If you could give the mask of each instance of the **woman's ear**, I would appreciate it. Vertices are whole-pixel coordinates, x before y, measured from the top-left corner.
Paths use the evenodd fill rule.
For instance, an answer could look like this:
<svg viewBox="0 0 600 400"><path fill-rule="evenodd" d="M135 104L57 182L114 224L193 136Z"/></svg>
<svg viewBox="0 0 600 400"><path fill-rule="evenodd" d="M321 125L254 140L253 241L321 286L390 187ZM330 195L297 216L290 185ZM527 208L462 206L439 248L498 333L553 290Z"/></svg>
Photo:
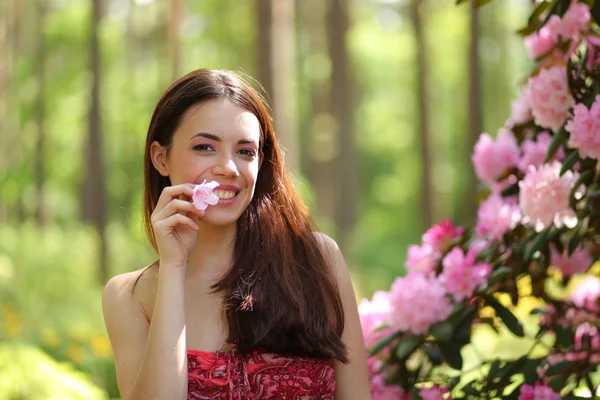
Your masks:
<svg viewBox="0 0 600 400"><path fill-rule="evenodd" d="M167 152L166 148L161 145L156 141L151 144L150 153L151 159L154 166L159 173L163 176L168 177L169 175L167 165Z"/></svg>

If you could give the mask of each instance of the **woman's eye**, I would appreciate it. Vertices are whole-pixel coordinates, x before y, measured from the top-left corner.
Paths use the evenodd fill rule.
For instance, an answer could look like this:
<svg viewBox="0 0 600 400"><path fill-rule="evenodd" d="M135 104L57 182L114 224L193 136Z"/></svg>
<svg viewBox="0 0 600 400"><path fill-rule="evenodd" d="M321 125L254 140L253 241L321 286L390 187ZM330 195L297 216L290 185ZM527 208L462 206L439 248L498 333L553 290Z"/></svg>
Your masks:
<svg viewBox="0 0 600 400"><path fill-rule="evenodd" d="M202 151L211 151L213 150L211 146L206 144L198 144L200 145L196 145L192 148L195 150Z"/></svg>
<svg viewBox="0 0 600 400"><path fill-rule="evenodd" d="M256 156L256 152L252 150L248 149L241 149L243 150L239 150L239 154L240 153L246 156L250 157L254 157Z"/></svg>

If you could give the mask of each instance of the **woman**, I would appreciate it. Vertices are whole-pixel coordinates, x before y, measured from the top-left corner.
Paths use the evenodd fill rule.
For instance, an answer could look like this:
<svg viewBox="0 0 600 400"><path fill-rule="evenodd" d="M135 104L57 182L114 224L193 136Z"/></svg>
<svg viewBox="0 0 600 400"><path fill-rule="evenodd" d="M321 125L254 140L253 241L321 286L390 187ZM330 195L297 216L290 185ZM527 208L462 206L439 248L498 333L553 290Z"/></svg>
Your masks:
<svg viewBox="0 0 600 400"><path fill-rule="evenodd" d="M196 70L173 83L158 102L149 127L144 158L145 179L144 212L146 232L160 259L146 269L116 276L107 283L103 295L104 318L114 354L119 388L124 399L370 399L365 353L354 293L346 266L335 242L326 235L315 233L305 207L295 193L286 172L268 111L260 96L238 76L228 72L208 70ZM195 186L205 181L218 183L213 193L219 197L218 203L201 211L190 201Z"/></svg>

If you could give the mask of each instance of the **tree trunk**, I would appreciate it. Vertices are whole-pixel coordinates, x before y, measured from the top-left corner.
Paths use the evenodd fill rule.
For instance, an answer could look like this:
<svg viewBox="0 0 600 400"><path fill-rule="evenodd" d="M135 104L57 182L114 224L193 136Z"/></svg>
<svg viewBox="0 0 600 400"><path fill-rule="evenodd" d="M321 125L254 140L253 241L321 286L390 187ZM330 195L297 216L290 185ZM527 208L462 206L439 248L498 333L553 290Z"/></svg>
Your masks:
<svg viewBox="0 0 600 400"><path fill-rule="evenodd" d="M433 158L431 154L429 120L428 83L427 44L423 28L421 9L424 3L422 0L413 0L411 6L411 12L416 41L417 63L417 80L418 126L417 135L419 139L421 158L420 156L422 182L420 186L420 212L421 216L422 230L427 229L432 225L434 218L433 214L432 165Z"/></svg>
<svg viewBox="0 0 600 400"><path fill-rule="evenodd" d="M46 85L45 72L46 51L44 31L45 22L47 11L47 6L46 1L38 1L36 5L37 17L37 27L38 31L37 36L36 61L35 65L37 82L37 91L34 108L34 112L37 129L37 137L35 149L34 166L36 192L36 209L35 213L38 224L44 227L47 223L47 217L44 184L45 182L45 172L46 156L45 152L46 142L45 117L45 109Z"/></svg>
<svg viewBox="0 0 600 400"><path fill-rule="evenodd" d="M258 26L258 49L257 53L259 77L261 83L267 90L270 98L274 116L275 129L281 145L284 149L285 161L288 168L292 173L297 173L299 167L298 156L299 148L297 135L296 104L296 98L295 83L296 79L295 62L295 6L293 0L256 0L256 19Z"/></svg>
<svg viewBox="0 0 600 400"><path fill-rule="evenodd" d="M337 143L335 139L335 126L331 110L331 83L328 77L315 77L311 75L305 75L300 81L308 84L306 91L310 94L308 112L301 120L304 137L306 137L306 159L307 169L314 195L314 203L311 211L322 230L336 236L334 211L336 206L334 176L334 159L337 154ZM320 0L307 0L298 3L299 9L300 26L303 30L302 34L307 40L306 45L299 47L299 55L298 60L303 67L305 60L318 54L328 54L328 36L326 28L327 22L328 4ZM312 70L308 74L315 74Z"/></svg>
<svg viewBox="0 0 600 400"><path fill-rule="evenodd" d="M104 176L102 138L100 91L101 73L100 47L98 33L102 18L101 11L101 0L93 0L93 9L91 25L91 36L90 40L91 58L92 86L89 121L89 131L87 153L86 173L83 185L83 202L82 207L84 220L92 223L97 232L99 240L99 272L98 277L101 283L105 283L108 278L107 251L105 234L106 222L105 180Z"/></svg>
<svg viewBox="0 0 600 400"><path fill-rule="evenodd" d="M169 58L171 62L171 77L173 81L180 77L181 71L180 30L183 21L184 5L184 0L171 0L170 5L168 31L168 40L167 40L169 52Z"/></svg>
<svg viewBox="0 0 600 400"><path fill-rule="evenodd" d="M469 59L468 69L469 83L469 92L468 96L469 110L469 127L466 154L469 154L469 160L475 144L482 131L482 115L480 89L481 71L480 71L478 46L479 36L479 29L478 12L475 1L470 2L470 36ZM476 208L474 204L476 196L477 186L477 180L473 167L467 169L469 173L467 184L466 193L461 220L465 223L474 221L476 216Z"/></svg>
<svg viewBox="0 0 600 400"><path fill-rule="evenodd" d="M335 215L336 226L339 231L338 238L343 249L350 258L351 240L357 217L357 160L355 152L353 123L352 119L353 101L353 86L351 76L351 68L346 37L349 26L349 11L348 0L330 0L329 24L330 28L329 37L329 49L332 63L331 86L331 105L332 113L337 123L337 134L338 154L335 160L335 167L334 172L337 185Z"/></svg>
<svg viewBox="0 0 600 400"><path fill-rule="evenodd" d="M255 19L257 34L256 43L258 44L257 49L257 76L258 80L264 89L268 102L271 103L273 98L273 89L272 80L273 72L271 60L272 60L272 38L271 34L273 22L272 5L272 0L255 0L255 11L256 9Z"/></svg>
<svg viewBox="0 0 600 400"><path fill-rule="evenodd" d="M8 27L9 21L9 15L12 14L10 9L11 5L7 2L0 2L0 61L0 90L0 174L4 174L7 167L6 159L9 147L7 139L8 113L8 103L9 95L7 91L9 79L8 78L10 66L12 61L10 52ZM6 222L6 206L0 196L0 227Z"/></svg>

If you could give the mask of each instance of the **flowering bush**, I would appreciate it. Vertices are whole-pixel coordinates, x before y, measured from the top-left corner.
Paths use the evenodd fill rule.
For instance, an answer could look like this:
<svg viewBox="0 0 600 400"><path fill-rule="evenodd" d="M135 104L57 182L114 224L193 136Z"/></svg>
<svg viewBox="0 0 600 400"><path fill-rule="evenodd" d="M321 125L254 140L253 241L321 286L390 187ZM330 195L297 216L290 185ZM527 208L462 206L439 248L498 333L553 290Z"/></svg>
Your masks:
<svg viewBox="0 0 600 400"><path fill-rule="evenodd" d="M475 145L472 160L477 177L487 186L488 197L479 206L476 227L467 230L447 220L431 228L423 235L421 244L410 246L406 263L407 274L394 280L389 292L378 291L371 300L363 300L359 308L369 360L373 399L483 399L547 400L588 398L600 394L600 281L591 271L600 254L600 173L598 169L600 148L600 1L553 0L536 2L528 26L521 30L528 53L538 64L513 104L512 114L495 139L484 133ZM473 332L484 325L498 332L507 330L517 337L530 337L531 348L519 357L482 357L474 368L463 369L463 349L473 343ZM526 297L539 305L530 312L535 323L532 330L513 311ZM521 282L529 282L526 294Z"/></svg>

